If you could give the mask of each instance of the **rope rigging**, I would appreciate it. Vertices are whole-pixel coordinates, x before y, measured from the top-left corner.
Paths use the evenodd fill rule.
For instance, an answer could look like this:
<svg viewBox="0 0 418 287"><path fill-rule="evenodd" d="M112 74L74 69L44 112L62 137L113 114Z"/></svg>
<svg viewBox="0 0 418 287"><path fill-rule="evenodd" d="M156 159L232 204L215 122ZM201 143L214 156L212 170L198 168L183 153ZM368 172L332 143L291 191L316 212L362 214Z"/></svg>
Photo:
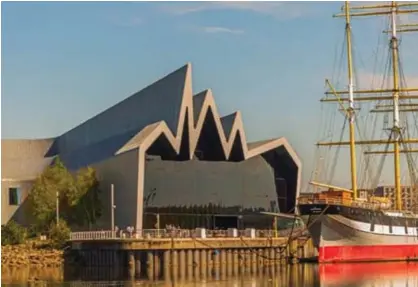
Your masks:
<svg viewBox="0 0 418 287"><path fill-rule="evenodd" d="M325 167L323 171L325 178L322 180L327 181L332 181L334 178L339 155L341 147L339 146L333 155L331 154L332 147L324 148L325 152L322 163ZM331 78L333 83L338 87L340 84L342 76L342 71L344 56L346 49L346 34L344 34L343 40L341 44L341 50L337 66L339 68L335 69L335 65L338 61L334 61L334 65L333 74ZM335 105L330 105L330 109L332 114L330 119L328 129L329 140L333 141L337 122L336 117L338 109L335 108ZM344 136L344 131L346 126L347 120L345 115L342 130L342 131L338 140L341 142ZM336 57L337 53L336 51L335 55Z"/></svg>
<svg viewBox="0 0 418 287"><path fill-rule="evenodd" d="M374 187L378 186L379 180L381 176L381 174L383 170L384 165L386 157L384 154L381 156L381 160L377 169L373 183L373 184ZM392 137L392 133L391 133L388 140L387 145L386 143L384 152L387 152L389 149L389 144Z"/></svg>
<svg viewBox="0 0 418 287"><path fill-rule="evenodd" d="M392 90L392 71L393 65L392 48L387 41L388 35L384 33L377 33L376 41L377 45L370 55L363 59L361 53L357 53L356 36L351 34L351 45L353 64L353 72L356 88L360 91L363 87L367 89L379 88L387 91L374 94L378 97L388 96L386 92ZM392 99L381 99L374 101L361 101L355 102L355 133L360 141L374 140L380 133L380 138L386 138L393 139L394 135L389 120L391 116L391 112L383 112L383 121L378 120L382 113L376 112L379 106L389 107L394 104ZM360 151L356 156L358 164L357 172L359 188L365 188L373 190L380 184L379 179L386 170L385 159L389 153L388 143L383 142L385 149L380 158L371 155L374 149L371 144L360 145L356 148ZM341 146L329 145L325 147L318 147L315 151L316 168L311 172L311 178L318 180L325 177L324 182L333 182L339 171L337 163L341 155ZM321 121L325 128L322 134L322 139L331 141L336 140L343 141L348 116L344 115L344 121L341 119L342 131L340 127L339 118L336 117L337 111L342 109L336 108L336 103L332 103L330 110L321 110L328 120ZM343 41L338 41L334 55L332 79L333 86L339 90L342 76L347 77L343 69L344 57L347 52L347 33L351 30L345 29ZM402 137L407 138L412 138L412 134L418 134L418 112L407 114L402 112L400 117L405 128ZM407 171L412 184L418 186L417 178L418 174L417 168L418 154L416 156L405 152ZM397 58L399 65L400 87L406 86L406 80L402 66L401 53L397 53ZM379 30L390 31L391 23L390 17L382 17L379 23ZM403 142L403 147L406 151L411 149L411 144ZM365 66L372 66L372 72L364 74ZM398 36L399 50L403 39ZM360 98L363 94L356 94ZM380 75L377 71L383 71ZM407 102L412 103L411 98ZM336 148L335 152L330 149Z"/></svg>
<svg viewBox="0 0 418 287"><path fill-rule="evenodd" d="M329 181L332 182L334 178L337 165L338 161L339 154L341 149L341 146L338 146L336 149L333 162L330 169ZM343 125L339 139L339 141L342 141L345 133L345 129L348 121L348 117L345 117L344 123Z"/></svg>

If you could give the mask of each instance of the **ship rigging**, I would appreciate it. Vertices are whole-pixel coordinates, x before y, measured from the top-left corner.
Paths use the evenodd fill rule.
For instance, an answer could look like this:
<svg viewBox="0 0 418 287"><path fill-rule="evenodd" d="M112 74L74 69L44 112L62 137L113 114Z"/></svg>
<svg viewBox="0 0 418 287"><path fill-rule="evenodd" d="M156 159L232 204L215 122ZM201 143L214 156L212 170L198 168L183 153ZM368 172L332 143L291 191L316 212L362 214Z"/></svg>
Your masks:
<svg viewBox="0 0 418 287"><path fill-rule="evenodd" d="M318 192L298 198L298 211L306 223L316 246L319 248L319 261L404 260L418 257L418 217L414 212L418 206L417 196L413 197L414 205L404 206L404 202L401 167L406 166L407 170L405 178L410 187L409 191L418 191L417 170L417 158L412 155L418 152L418 136L413 135L414 130L418 135L418 101L418 80L417 87L408 87L401 60L400 33L418 32L418 23L399 23L398 17L418 13L418 2L401 3L393 2L381 5L351 6L346 1L341 12L333 17L345 18L345 46L347 69L346 88L340 90L336 88L331 80L326 80L327 90L321 103L337 103L339 111L343 113L344 122L338 141L321 141L317 143L318 149L336 147L334 160L330 165L321 154L321 164L313 173L313 177L310 183ZM390 80L377 89L359 88L355 76L352 18L369 16L387 16L389 27L382 32L389 36L389 57L383 79ZM349 146L350 176L350 188L340 187L332 182L338 167L338 158L341 146ZM394 182L394 205L391 204L391 197L386 194L376 195L376 190L387 156L393 156L392 175ZM377 116L384 114L383 135L381 139L375 139ZM369 108L365 122L360 113L365 106ZM348 140L343 140L347 124L348 122ZM372 159L377 156L381 157L379 164ZM335 118L326 122L335 125ZM364 121L366 130L360 129ZM401 155L404 156L405 165L402 164ZM389 115L393 120L389 127ZM324 176L328 170L328 181ZM370 115L374 115L374 120L369 119ZM384 147L375 150L376 146ZM368 123L372 130L367 129ZM325 188L329 190L320 191Z"/></svg>

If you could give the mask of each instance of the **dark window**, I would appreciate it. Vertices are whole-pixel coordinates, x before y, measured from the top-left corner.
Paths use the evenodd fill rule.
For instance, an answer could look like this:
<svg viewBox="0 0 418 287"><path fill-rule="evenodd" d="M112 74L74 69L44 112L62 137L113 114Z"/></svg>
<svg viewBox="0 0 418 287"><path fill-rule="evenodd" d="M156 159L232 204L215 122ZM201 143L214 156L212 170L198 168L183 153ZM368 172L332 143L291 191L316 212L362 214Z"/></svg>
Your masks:
<svg viewBox="0 0 418 287"><path fill-rule="evenodd" d="M20 188L16 187L12 187L14 188L9 188L9 205L19 205L20 203Z"/></svg>

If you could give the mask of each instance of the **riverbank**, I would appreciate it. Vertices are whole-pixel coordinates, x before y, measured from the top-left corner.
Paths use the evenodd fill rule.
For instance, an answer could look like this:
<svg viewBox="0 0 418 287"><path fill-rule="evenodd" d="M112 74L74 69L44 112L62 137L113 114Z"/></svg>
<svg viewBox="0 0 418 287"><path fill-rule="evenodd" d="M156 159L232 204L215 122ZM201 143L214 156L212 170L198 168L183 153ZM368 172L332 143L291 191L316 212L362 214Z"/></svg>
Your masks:
<svg viewBox="0 0 418 287"><path fill-rule="evenodd" d="M15 245L1 246L1 262L2 266L13 267L27 266L42 267L59 267L63 265L64 261L64 254L63 250L59 250L51 247L50 242L46 241L39 241L29 240L23 244Z"/></svg>

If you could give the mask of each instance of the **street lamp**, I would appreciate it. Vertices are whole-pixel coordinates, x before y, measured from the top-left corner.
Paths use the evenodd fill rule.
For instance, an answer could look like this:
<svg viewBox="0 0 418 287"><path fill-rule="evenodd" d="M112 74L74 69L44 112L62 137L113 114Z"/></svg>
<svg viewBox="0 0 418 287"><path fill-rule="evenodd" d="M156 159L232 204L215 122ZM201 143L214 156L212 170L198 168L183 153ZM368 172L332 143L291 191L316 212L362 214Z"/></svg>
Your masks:
<svg viewBox="0 0 418 287"><path fill-rule="evenodd" d="M116 207L114 203L114 184L111 184L111 225L112 237L115 237L115 222L114 220L115 216L114 212Z"/></svg>
<svg viewBox="0 0 418 287"><path fill-rule="evenodd" d="M56 223L58 226L59 222L59 193L57 190L56 195Z"/></svg>

